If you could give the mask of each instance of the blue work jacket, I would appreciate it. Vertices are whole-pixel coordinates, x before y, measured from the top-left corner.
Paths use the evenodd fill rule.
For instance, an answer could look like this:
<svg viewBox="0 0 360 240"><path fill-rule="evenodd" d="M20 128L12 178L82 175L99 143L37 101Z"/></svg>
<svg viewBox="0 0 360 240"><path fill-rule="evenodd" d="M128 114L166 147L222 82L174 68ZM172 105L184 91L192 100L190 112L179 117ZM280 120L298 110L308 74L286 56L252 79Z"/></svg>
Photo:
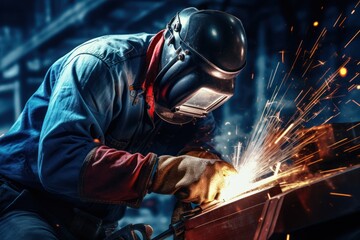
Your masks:
<svg viewBox="0 0 360 240"><path fill-rule="evenodd" d="M174 155L195 149L213 150L213 139L215 132L215 123L212 114L184 125L175 125L167 123L156 117L152 120L147 113L147 103L142 95L137 95L128 87L140 78L144 78L146 51L154 35L142 33L130 35L108 35L91 40L79 46L55 62L48 71L42 83L26 104L20 116L8 132L0 138L0 174L30 189L35 189L94 214L101 218L116 219L124 205L128 205L138 207L146 191L149 179L155 169L153 160L161 154ZM127 196L128 189L114 189L118 186L114 180L114 187L109 186L106 191L122 195L114 201L95 197L81 196L81 188L90 182L83 178L84 167L94 151L101 147L106 148L102 157L114 153L112 160L118 155L126 161L114 167L112 174L118 174L117 181L122 181L122 176L128 175L125 179L137 182L135 194ZM107 175L107 168L99 172L99 178L92 181L102 181L101 175ZM138 170L137 179L131 179L131 175ZM137 164L128 164L131 160Z"/></svg>

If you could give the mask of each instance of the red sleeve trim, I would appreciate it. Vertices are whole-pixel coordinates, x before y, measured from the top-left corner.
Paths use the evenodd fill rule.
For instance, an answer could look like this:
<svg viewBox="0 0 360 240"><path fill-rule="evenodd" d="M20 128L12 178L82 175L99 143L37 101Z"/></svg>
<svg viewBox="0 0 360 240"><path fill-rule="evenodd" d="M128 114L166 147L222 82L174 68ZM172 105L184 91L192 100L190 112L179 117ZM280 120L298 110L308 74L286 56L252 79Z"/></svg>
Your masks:
<svg viewBox="0 0 360 240"><path fill-rule="evenodd" d="M115 204L123 204L134 207L139 207L140 204L148 189L153 171L155 171L155 165L157 157L154 153L150 153L145 156L138 153L132 154L128 152L107 147L108 146L100 146L92 150L86 157L80 176L80 182L79 191L82 199L97 202Z"/></svg>

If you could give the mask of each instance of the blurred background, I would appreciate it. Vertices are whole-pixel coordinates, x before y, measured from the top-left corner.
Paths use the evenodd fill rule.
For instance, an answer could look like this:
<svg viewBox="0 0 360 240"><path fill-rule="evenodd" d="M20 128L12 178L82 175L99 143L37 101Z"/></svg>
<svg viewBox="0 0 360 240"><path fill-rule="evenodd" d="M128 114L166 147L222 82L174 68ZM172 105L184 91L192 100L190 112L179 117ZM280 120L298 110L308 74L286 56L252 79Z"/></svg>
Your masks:
<svg viewBox="0 0 360 240"><path fill-rule="evenodd" d="M112 0L0 0L0 136L8 130L19 115L27 100L40 84L49 66L57 59L79 44L92 38L108 34L123 34L143 32L155 33L161 30L177 11L192 6L201 9L214 9L229 12L242 20L248 39L248 52L247 65L238 78L234 98L214 112L219 124L228 136L235 129L237 137L246 139L259 119L267 101L277 89L283 105L281 116L285 121L292 116L297 107L294 103L299 93L308 89L317 89L333 72L338 72L336 79L329 89L329 93L313 110L318 114L310 121L303 122L306 128L329 122L360 122L360 82L358 77L360 70L360 7L359 0L301 0L218 0L214 1L198 0L181 0L166 1L134 0L130 1ZM121 224L143 222L152 224L156 234L168 228L174 199L150 194L145 200L141 209L130 209ZM227 155L230 148L220 147ZM280 83L286 80L286 84L279 90Z"/></svg>

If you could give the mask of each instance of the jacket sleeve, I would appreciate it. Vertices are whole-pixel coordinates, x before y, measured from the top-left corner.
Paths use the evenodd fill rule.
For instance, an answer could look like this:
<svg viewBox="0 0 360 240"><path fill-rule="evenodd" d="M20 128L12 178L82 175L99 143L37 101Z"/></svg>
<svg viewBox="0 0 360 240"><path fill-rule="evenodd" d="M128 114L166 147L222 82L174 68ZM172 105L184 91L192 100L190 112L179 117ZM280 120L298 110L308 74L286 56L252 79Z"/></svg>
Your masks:
<svg viewBox="0 0 360 240"><path fill-rule="evenodd" d="M97 202L110 203L121 203L138 206L146 192L155 162L156 156L151 153L145 156L135 153L135 154L110 148L104 145L104 135L115 114L113 109L121 109L121 106L114 106L115 98L120 97L123 87L121 81L117 80L111 69L101 60L94 56L86 54L81 54L68 61L58 73L52 76L54 83L47 112L44 120L39 143L39 155L38 164L40 181L45 189L52 193L76 200L85 199Z"/></svg>

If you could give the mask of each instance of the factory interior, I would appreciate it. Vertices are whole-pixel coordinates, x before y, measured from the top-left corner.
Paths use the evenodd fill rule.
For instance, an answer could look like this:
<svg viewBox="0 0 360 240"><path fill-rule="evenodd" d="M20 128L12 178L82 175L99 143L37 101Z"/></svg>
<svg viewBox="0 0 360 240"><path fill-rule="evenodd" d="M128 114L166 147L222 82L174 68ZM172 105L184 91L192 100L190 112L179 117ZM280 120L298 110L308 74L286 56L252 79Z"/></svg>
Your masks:
<svg viewBox="0 0 360 240"><path fill-rule="evenodd" d="M179 11L187 7L219 10L231 13L242 21L248 42L246 65L236 80L234 97L213 112L222 132L216 139L218 151L232 161L244 178L249 172L256 172L247 183L240 180L233 186L232 191L243 190L217 206L213 206L199 214L188 218L185 222L185 239L288 239L360 239L360 167L360 0L251 0L134 0L130 1L114 0L0 0L0 136L5 135L20 114L27 101L40 85L49 67L59 58L80 44L96 37L115 34L156 33L165 28L168 21ZM155 237L170 227L175 201L173 196L148 194L138 209L129 208L120 225L147 223L153 227ZM250 159L257 163L255 171Z"/></svg>

